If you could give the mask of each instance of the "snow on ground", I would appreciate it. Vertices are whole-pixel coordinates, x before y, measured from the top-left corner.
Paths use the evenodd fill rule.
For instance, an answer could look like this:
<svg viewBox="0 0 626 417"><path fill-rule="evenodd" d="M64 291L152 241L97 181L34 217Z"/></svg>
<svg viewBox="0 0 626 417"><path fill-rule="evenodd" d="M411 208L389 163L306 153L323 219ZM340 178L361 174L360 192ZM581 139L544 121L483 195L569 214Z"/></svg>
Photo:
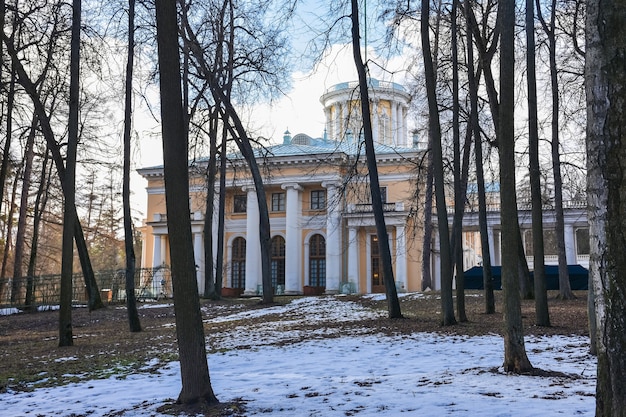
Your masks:
<svg viewBox="0 0 626 417"><path fill-rule="evenodd" d="M533 365L542 369L563 372L572 377L538 377L507 375L502 372L503 344L500 336L471 337L418 333L408 336L390 336L353 333L333 338L322 338L283 345L276 343L294 337L281 335L280 323L255 324L248 328L244 322L252 317L261 318L267 314L280 314L295 322L316 320L322 333L324 321L376 318L379 314L352 303L339 302L332 297L299 299L286 306L263 309L207 320L216 322L241 320L241 324L223 337L209 337L209 344L224 349L208 358L214 392L221 401L244 400L247 408L246 415L297 416L539 416L558 416L593 415L595 407L595 359L588 354L588 339L580 337L526 337L526 348ZM177 396L180 389L179 363L164 363L157 373L139 373L124 377L90 381L58 387L37 389L32 392L8 392L0 394L0 416L67 416L78 415L101 416L160 416L157 407Z"/></svg>

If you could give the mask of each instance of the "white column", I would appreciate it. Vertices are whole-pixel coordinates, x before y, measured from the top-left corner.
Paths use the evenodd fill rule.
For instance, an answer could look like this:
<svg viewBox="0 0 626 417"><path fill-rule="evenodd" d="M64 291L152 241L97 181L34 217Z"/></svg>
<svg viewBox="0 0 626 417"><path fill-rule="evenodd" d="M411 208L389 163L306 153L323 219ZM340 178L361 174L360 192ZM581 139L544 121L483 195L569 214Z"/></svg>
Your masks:
<svg viewBox="0 0 626 417"><path fill-rule="evenodd" d="M374 142L379 143L380 143L379 130L378 106L378 100L373 100L372 105L372 130L373 138Z"/></svg>
<svg viewBox="0 0 626 417"><path fill-rule="evenodd" d="M215 267L217 261L218 243L219 216L219 190L216 190L214 197L214 207L212 219L212 240L213 238L212 251L213 263ZM204 275L205 267L204 262L201 266Z"/></svg>
<svg viewBox="0 0 626 417"><path fill-rule="evenodd" d="M407 122L408 114L408 110L406 106L402 106L401 109L402 118L401 123L401 146L411 147L407 140L408 129Z"/></svg>
<svg viewBox="0 0 626 417"><path fill-rule="evenodd" d="M400 145L404 145L402 137L402 104L399 103L395 105L399 107L397 108L396 113L396 140L393 144L397 146Z"/></svg>
<svg viewBox="0 0 626 417"><path fill-rule="evenodd" d="M159 235L155 234L154 238L153 257L152 268L159 268L164 263L165 257L165 246L163 243L163 235ZM158 269L153 272L151 288L152 295L156 297L161 291L161 282L163 275L162 270ZM147 281L141 285L143 286L147 286Z"/></svg>
<svg viewBox="0 0 626 417"><path fill-rule="evenodd" d="M154 235L153 259L152 266L154 268L159 267L162 263L162 235Z"/></svg>
<svg viewBox="0 0 626 417"><path fill-rule="evenodd" d="M339 200L337 197L337 185L334 183L321 183L327 190L327 202L326 249L326 294L335 294L339 292L339 287L341 280L341 216L339 204Z"/></svg>
<svg viewBox="0 0 626 417"><path fill-rule="evenodd" d="M333 130L332 115L330 108L331 107L326 107L324 108L325 120L325 124L326 132L329 138L332 139Z"/></svg>
<svg viewBox="0 0 626 417"><path fill-rule="evenodd" d="M495 241L494 230L492 226L488 226L487 231L488 240L489 244L489 249L490 259L491 266L496 266L495 259Z"/></svg>
<svg viewBox="0 0 626 417"><path fill-rule="evenodd" d="M391 136L389 139L389 145L393 146L396 142L398 132L397 131L397 121L398 117L397 110L397 106L395 102L391 101L390 105L391 107L391 117L390 124Z"/></svg>
<svg viewBox="0 0 626 417"><path fill-rule="evenodd" d="M343 139L341 136L342 131L341 128L342 128L341 123L342 116L341 111L341 104L337 102L334 106L334 126L335 124L334 133L334 140L338 141Z"/></svg>
<svg viewBox="0 0 626 417"><path fill-rule="evenodd" d="M355 283L355 292L360 293L359 286L360 288L359 275L359 247L358 236L356 227L350 227L348 230L348 237L349 235L348 244L348 281Z"/></svg>
<svg viewBox="0 0 626 417"><path fill-rule="evenodd" d="M165 239L166 239L167 235L163 235L162 237L161 252L161 258L160 256L161 261L161 265L162 265L166 263L167 255L167 247Z"/></svg>
<svg viewBox="0 0 626 417"><path fill-rule="evenodd" d="M142 234L142 239L141 260L141 264L140 264L143 268L147 267L147 239L148 239L147 235L144 231Z"/></svg>
<svg viewBox="0 0 626 417"><path fill-rule="evenodd" d="M226 254L225 252L226 262L226 266L224 270L226 273L226 280L222 283L223 287L227 287L231 288L233 287L232 272L232 267L231 269L232 261L232 239L227 243Z"/></svg>
<svg viewBox="0 0 626 417"><path fill-rule="evenodd" d="M569 265L573 265L577 264L577 259L575 243L575 232L574 228L572 224L564 224L564 234L565 248L567 264Z"/></svg>
<svg viewBox="0 0 626 417"><path fill-rule="evenodd" d="M300 226L301 200L301 195L302 187L295 183L288 183L281 186L282 190L286 190L286 232L285 265L285 294L302 294L303 286L301 276L302 242Z"/></svg>
<svg viewBox="0 0 626 417"><path fill-rule="evenodd" d="M244 191L247 191L247 212L246 235L246 246L245 287L244 295L257 295L257 286L262 283L261 276L261 262L260 233L259 229L260 217L258 207L258 202L255 188L252 186L248 187L244 187Z"/></svg>
<svg viewBox="0 0 626 417"><path fill-rule="evenodd" d="M437 290L441 289L441 262L440 245L439 234L438 230L434 230L433 233L435 238L432 250L432 269L431 267L432 273L431 282L432 286L431 290Z"/></svg>
<svg viewBox="0 0 626 417"><path fill-rule="evenodd" d="M194 233L193 237L194 239L194 256L196 271L196 275L198 290L199 294L203 294L205 285L204 274L204 256L203 233Z"/></svg>
<svg viewBox="0 0 626 417"><path fill-rule="evenodd" d="M308 241L304 242L304 255L305 253L304 260L304 284L306 285L310 285L310 245Z"/></svg>
<svg viewBox="0 0 626 417"><path fill-rule="evenodd" d="M396 226L396 268L395 273L396 281L397 285L401 292L405 292L408 290L407 275L406 276L407 268L406 248L405 241L405 226Z"/></svg>
<svg viewBox="0 0 626 417"><path fill-rule="evenodd" d="M497 265L500 266L501 264L501 232L500 230L496 231L494 229L493 238L494 236L493 242L494 250L493 254L494 253L493 257L494 261L493 265Z"/></svg>

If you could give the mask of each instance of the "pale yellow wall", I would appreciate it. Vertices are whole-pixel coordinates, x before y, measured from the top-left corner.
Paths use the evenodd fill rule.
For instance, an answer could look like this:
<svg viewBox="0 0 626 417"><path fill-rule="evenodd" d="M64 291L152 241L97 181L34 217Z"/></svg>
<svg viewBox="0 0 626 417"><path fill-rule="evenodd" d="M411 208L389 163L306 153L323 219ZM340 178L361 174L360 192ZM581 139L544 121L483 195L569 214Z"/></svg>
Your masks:
<svg viewBox="0 0 626 417"><path fill-rule="evenodd" d="M302 200L302 216L325 215L325 210L310 210L310 193L314 190L325 190L319 182L314 182L316 173L319 177L326 173L343 174L346 167L326 166L312 163L310 167L299 165L291 165L287 164L278 166L273 172L271 180L275 183L266 185L267 204L272 219L285 217L286 212L271 212L271 195L275 192L287 193L279 186L284 183L292 182L291 178L299 177L300 181L295 181L303 187L301 194ZM387 187L387 203L404 202L406 211L416 203L412 202L415 185L408 181L385 180L385 176L396 177L413 172L414 166L408 163L401 165L397 162L381 162L378 167L382 186ZM421 289L421 262L422 230L414 230L415 220L410 220L405 229L407 236L406 246L408 250L407 259L407 291L417 291ZM357 236L361 253L359 257L359 290L364 293L367 288L367 265L370 261L366 251L366 240L375 230L371 228L360 228ZM229 170L227 178L225 213L227 220L245 220L246 213L233 213L233 196L237 194L246 195L240 185L233 187L233 172ZM205 193L201 185L204 178L196 177L191 179L191 186L201 191L193 192L191 198L192 212L200 211L204 214ZM151 222L155 213L166 213L164 194L148 194L147 221ZM308 258L304 244L305 238L312 232L320 232L327 237L325 226L320 230L308 228L301 230L301 268L302 284L306 285L304 273ZM152 266L153 243L152 228L149 224L143 229L145 250L145 266ZM346 193L347 203L364 203L365 201L357 201L357 196L362 200L366 187L363 182L355 187L361 189L355 194ZM148 189L163 189L163 180L150 178L148 182ZM247 178L244 168L239 168L236 175L237 183L241 184L243 178ZM395 227L389 227L393 243L392 249L395 271ZM224 242L226 246L236 233L226 230ZM285 234L285 230L272 230L270 235ZM169 245L166 238L161 244L165 245L167 256L169 256ZM346 234L343 240L345 245L348 231L344 229L342 233ZM302 181L310 174L313 181ZM225 285L230 285L229 273ZM347 259L347 253L342 259ZM347 267L342 269L347 273ZM361 172L368 172L362 168ZM225 253L225 262L228 257ZM368 178L364 175L364 181Z"/></svg>

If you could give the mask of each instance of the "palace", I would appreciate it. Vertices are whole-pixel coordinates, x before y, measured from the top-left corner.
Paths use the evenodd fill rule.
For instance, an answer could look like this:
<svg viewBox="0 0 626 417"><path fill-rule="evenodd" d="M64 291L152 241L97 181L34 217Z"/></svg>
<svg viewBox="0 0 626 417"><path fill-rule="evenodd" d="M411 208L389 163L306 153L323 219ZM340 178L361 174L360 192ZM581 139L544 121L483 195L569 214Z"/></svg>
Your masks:
<svg viewBox="0 0 626 417"><path fill-rule="evenodd" d="M282 143L257 151L257 160L264 175L264 183L270 215L272 284L275 294L367 293L384 291L362 136L358 83L339 83L326 91L320 99L327 120L323 138L285 132ZM369 90L379 178L396 284L399 291L421 291L422 206L424 146L411 138L409 144L406 120L410 96L401 85L371 79ZM261 293L261 261L259 237L259 212L253 183L244 158L234 155L227 166L224 250L224 290L230 294L255 295ZM143 228L142 265L156 268L169 263L169 256L163 175L163 166L138 169L148 183L147 219ZM196 162L190 168L190 190L191 218L199 291L203 293L205 271L203 238L206 185L206 162ZM213 231L217 230L218 218L213 216Z"/></svg>

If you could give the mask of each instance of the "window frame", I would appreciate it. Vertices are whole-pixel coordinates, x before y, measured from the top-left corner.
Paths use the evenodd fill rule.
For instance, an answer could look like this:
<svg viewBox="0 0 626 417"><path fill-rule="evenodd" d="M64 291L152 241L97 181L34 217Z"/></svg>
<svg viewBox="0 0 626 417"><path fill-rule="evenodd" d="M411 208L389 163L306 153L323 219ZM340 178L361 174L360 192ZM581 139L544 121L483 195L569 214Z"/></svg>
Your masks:
<svg viewBox="0 0 626 417"><path fill-rule="evenodd" d="M233 213L239 214L246 213L247 211L247 195L245 194L234 194L233 199Z"/></svg>
<svg viewBox="0 0 626 417"><path fill-rule="evenodd" d="M312 190L310 193L310 210L325 210L327 206L326 195L326 190Z"/></svg>
<svg viewBox="0 0 626 417"><path fill-rule="evenodd" d="M274 212L285 212L286 208L286 194L283 192L277 192L271 194L271 211Z"/></svg>
<svg viewBox="0 0 626 417"><path fill-rule="evenodd" d="M236 237L233 241L231 251L231 283L230 281L231 288L245 289L245 282L246 248L247 243L245 238L241 237Z"/></svg>
<svg viewBox="0 0 626 417"><path fill-rule="evenodd" d="M316 287L326 287L326 240L324 236L320 234L313 235L309 241L309 251L308 255L309 259L309 285Z"/></svg>

